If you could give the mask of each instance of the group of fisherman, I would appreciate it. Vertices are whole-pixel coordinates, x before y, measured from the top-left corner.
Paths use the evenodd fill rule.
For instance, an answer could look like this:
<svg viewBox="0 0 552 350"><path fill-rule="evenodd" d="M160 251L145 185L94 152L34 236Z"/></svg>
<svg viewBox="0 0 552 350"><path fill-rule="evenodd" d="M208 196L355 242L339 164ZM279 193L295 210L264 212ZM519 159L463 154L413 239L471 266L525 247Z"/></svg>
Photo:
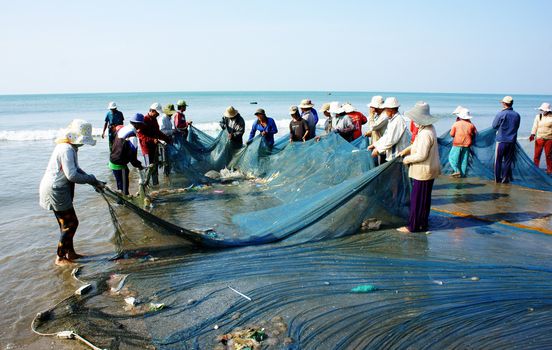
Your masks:
<svg viewBox="0 0 552 350"><path fill-rule="evenodd" d="M439 119L430 114L430 106L425 102L419 102L404 114L410 119L410 126L399 110L400 104L396 97L373 96L368 106L368 118L349 103L340 104L336 101L322 105L320 111L326 118L324 125L325 134L335 133L350 142L362 136L362 125L367 124L369 130L364 135L370 138L369 149L378 166L397 157L402 157L402 162L407 166L412 185L410 213L407 226L397 229L402 232L414 232L427 231L433 182L441 173L437 136L433 123ZM102 135L103 139L107 130L110 150L109 167L113 172L118 188L123 194L128 195L129 174L128 163L139 169L151 167L153 186L158 184L157 166L159 159L159 143L180 144L186 142L189 126L193 123L185 118L187 102L180 99L175 105L169 104L164 108L158 103L153 103L145 115L137 113L131 117L128 125L124 126L124 117L114 101L109 103ZM100 191L106 184L81 169L78 164L77 151L84 144L93 145L97 142L92 138L92 125L83 120L77 119L61 131L40 185L40 203L43 208L53 211L59 225L61 236L58 244L56 265L69 265L82 256L74 251L73 238L78 226L78 221L73 205L74 183L88 183ZM507 95L501 100L502 108L493 121L492 126L496 131L495 180L498 184L512 181L512 166L520 121L520 115L513 110L513 97ZM453 146L449 156L453 177L466 177L470 148L473 144L477 130L471 122L472 116L468 109L459 105L453 113L457 118L450 131ZM290 106L289 142L318 141L324 135L317 135L318 114L311 100L305 99L297 106ZM535 141L534 163L539 166L541 154L545 153L548 174L552 174L552 110L549 103L543 103L539 108L532 127L530 141ZM242 148L246 121L232 105L225 110L219 124L226 133L231 145L236 149ZM258 131L266 147L272 148L274 144L274 136L278 131L275 120L267 116L264 109L260 108L255 111L255 118L246 144L250 144ZM138 146L143 156L144 164L138 160Z"/></svg>

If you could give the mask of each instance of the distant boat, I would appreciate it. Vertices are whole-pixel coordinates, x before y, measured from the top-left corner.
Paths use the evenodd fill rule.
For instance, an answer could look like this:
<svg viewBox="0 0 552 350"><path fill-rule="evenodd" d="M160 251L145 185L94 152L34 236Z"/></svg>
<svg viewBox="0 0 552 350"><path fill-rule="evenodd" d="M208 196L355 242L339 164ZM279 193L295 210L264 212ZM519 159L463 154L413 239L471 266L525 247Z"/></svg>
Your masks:
<svg viewBox="0 0 552 350"><path fill-rule="evenodd" d="M332 95L332 93L330 92L328 92L328 95Z"/></svg>
<svg viewBox="0 0 552 350"><path fill-rule="evenodd" d="M257 102L256 101L252 101L252 102L249 103L251 104L257 104Z"/></svg>

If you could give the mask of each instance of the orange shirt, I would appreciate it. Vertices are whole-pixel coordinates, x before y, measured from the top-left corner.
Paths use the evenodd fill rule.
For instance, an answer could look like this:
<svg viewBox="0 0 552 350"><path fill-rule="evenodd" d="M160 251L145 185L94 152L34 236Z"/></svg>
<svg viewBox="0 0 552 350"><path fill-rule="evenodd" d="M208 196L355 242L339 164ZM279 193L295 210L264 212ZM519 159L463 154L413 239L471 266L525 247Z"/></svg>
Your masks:
<svg viewBox="0 0 552 350"><path fill-rule="evenodd" d="M462 119L460 119L454 123L451 129L450 134L453 138L453 146L468 147L472 145L476 132L477 132L475 126L469 121Z"/></svg>

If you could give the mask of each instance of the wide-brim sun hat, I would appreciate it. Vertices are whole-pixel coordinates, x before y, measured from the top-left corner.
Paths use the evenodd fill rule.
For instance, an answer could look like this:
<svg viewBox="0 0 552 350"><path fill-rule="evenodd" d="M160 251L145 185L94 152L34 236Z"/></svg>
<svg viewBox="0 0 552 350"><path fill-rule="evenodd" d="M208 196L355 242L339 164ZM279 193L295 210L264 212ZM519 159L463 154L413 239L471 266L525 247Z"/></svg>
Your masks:
<svg viewBox="0 0 552 350"><path fill-rule="evenodd" d="M373 96L370 103L366 106L370 107L380 109L384 103L384 100L382 96Z"/></svg>
<svg viewBox="0 0 552 350"><path fill-rule="evenodd" d="M144 115L139 113L137 113L129 119L131 123L136 123L141 124L139 123L144 123Z"/></svg>
<svg viewBox="0 0 552 350"><path fill-rule="evenodd" d="M342 105L343 110L347 113L350 113L356 111L356 108L352 105L350 103L346 103Z"/></svg>
<svg viewBox="0 0 552 350"><path fill-rule="evenodd" d="M461 113L465 108L466 110L466 108L460 105L458 105L452 113L453 115L457 115Z"/></svg>
<svg viewBox="0 0 552 350"><path fill-rule="evenodd" d="M229 106L225 111L223 114L226 117L231 119L237 116L238 112L233 106Z"/></svg>
<svg viewBox="0 0 552 350"><path fill-rule="evenodd" d="M472 119L472 116L469 110L470 109L464 108L456 115L460 118L466 120Z"/></svg>
<svg viewBox="0 0 552 350"><path fill-rule="evenodd" d="M108 105L108 109L112 110L113 109L117 109L117 105L116 103L112 101L112 103L111 101Z"/></svg>
<svg viewBox="0 0 552 350"><path fill-rule="evenodd" d="M158 112L159 114L162 113L162 107L160 103L156 102L154 103L150 106L150 110L154 110Z"/></svg>
<svg viewBox="0 0 552 350"><path fill-rule="evenodd" d="M328 112L330 113L339 114L345 112L339 103L340 102L335 101L333 102L331 102L330 105Z"/></svg>
<svg viewBox="0 0 552 350"><path fill-rule="evenodd" d="M314 105L310 99L305 99L301 101L299 106L297 107L305 109L313 108L314 106Z"/></svg>
<svg viewBox="0 0 552 350"><path fill-rule="evenodd" d="M166 115L171 116L176 113L175 109L173 104L168 104L164 107L163 111Z"/></svg>
<svg viewBox="0 0 552 350"><path fill-rule="evenodd" d="M552 112L552 109L550 103L542 103L540 107L537 110L544 112Z"/></svg>
<svg viewBox="0 0 552 350"><path fill-rule="evenodd" d="M67 128L61 130L56 141L58 143L62 142L66 142L75 145L87 145L94 146L96 143L92 135L92 124L84 120L80 119L74 119Z"/></svg>
<svg viewBox="0 0 552 350"><path fill-rule="evenodd" d="M385 101L381 107L382 109L391 108L399 108L400 106L400 104L397 98L395 97L389 97L385 99Z"/></svg>
<svg viewBox="0 0 552 350"><path fill-rule="evenodd" d="M320 111L321 112L323 112L321 113L328 111L330 107L330 103L325 103L321 106Z"/></svg>
<svg viewBox="0 0 552 350"><path fill-rule="evenodd" d="M418 125L423 126L428 126L433 124L441 118L430 114L430 105L423 101L418 101L413 108L405 112L405 116L409 118L413 121Z"/></svg>

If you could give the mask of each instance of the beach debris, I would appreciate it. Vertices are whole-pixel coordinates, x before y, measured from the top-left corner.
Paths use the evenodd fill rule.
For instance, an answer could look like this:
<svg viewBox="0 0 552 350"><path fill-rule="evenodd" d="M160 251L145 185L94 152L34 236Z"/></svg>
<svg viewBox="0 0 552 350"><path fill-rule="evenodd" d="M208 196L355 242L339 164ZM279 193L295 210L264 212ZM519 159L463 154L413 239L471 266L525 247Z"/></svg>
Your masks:
<svg viewBox="0 0 552 350"><path fill-rule="evenodd" d="M325 281L324 284L325 285L330 285L331 283L329 281Z"/></svg>
<svg viewBox="0 0 552 350"><path fill-rule="evenodd" d="M252 301L252 299L246 295L229 286L228 287L228 288L236 293L241 296L250 301Z"/></svg>
<svg viewBox="0 0 552 350"><path fill-rule="evenodd" d="M246 179L247 177L245 174L238 170L234 170L225 168L220 170L220 180L223 182L231 182L233 181Z"/></svg>
<svg viewBox="0 0 552 350"><path fill-rule="evenodd" d="M188 299L187 304L190 305L195 304L197 301L194 299Z"/></svg>
<svg viewBox="0 0 552 350"><path fill-rule="evenodd" d="M362 222L361 227L362 229L373 230L379 230L382 222L376 218L368 218Z"/></svg>
<svg viewBox="0 0 552 350"><path fill-rule="evenodd" d="M85 284L76 290L74 294L77 295L82 295L86 294L92 289L92 285L90 284Z"/></svg>
<svg viewBox="0 0 552 350"><path fill-rule="evenodd" d="M435 284L439 285L443 285L444 283L443 281L439 280L433 280L432 282Z"/></svg>
<svg viewBox="0 0 552 350"><path fill-rule="evenodd" d="M124 300L126 304L127 304L131 306L135 306L139 304L139 300L134 297L126 297Z"/></svg>
<svg viewBox="0 0 552 350"><path fill-rule="evenodd" d="M351 292L356 293L369 293L378 290L376 286L368 284L366 285L360 285L355 287L351 289Z"/></svg>
<svg viewBox="0 0 552 350"><path fill-rule="evenodd" d="M222 190L214 190L213 193L218 194L222 194L225 192Z"/></svg>
<svg viewBox="0 0 552 350"><path fill-rule="evenodd" d="M221 173L218 173L220 172L213 170L211 170L204 174L204 176L209 178L212 179L217 180L221 178Z"/></svg>
<svg viewBox="0 0 552 350"><path fill-rule="evenodd" d="M213 327L214 330L217 330L219 327L216 323Z"/></svg>
<svg viewBox="0 0 552 350"><path fill-rule="evenodd" d="M149 305L149 311L158 311L164 309L166 305L163 303L156 303L150 302Z"/></svg>
<svg viewBox="0 0 552 350"><path fill-rule="evenodd" d="M477 276L473 276L469 278L471 279L469 280L474 281L478 281L481 279Z"/></svg>
<svg viewBox="0 0 552 350"><path fill-rule="evenodd" d="M287 324L284 322L284 318L280 316L275 316L270 321L262 320L254 324L251 324L244 327L239 327L234 329L229 333L217 336L217 341L223 346L219 349L230 350L262 349L286 345L294 342L291 338L286 338L286 332L288 328Z"/></svg>

